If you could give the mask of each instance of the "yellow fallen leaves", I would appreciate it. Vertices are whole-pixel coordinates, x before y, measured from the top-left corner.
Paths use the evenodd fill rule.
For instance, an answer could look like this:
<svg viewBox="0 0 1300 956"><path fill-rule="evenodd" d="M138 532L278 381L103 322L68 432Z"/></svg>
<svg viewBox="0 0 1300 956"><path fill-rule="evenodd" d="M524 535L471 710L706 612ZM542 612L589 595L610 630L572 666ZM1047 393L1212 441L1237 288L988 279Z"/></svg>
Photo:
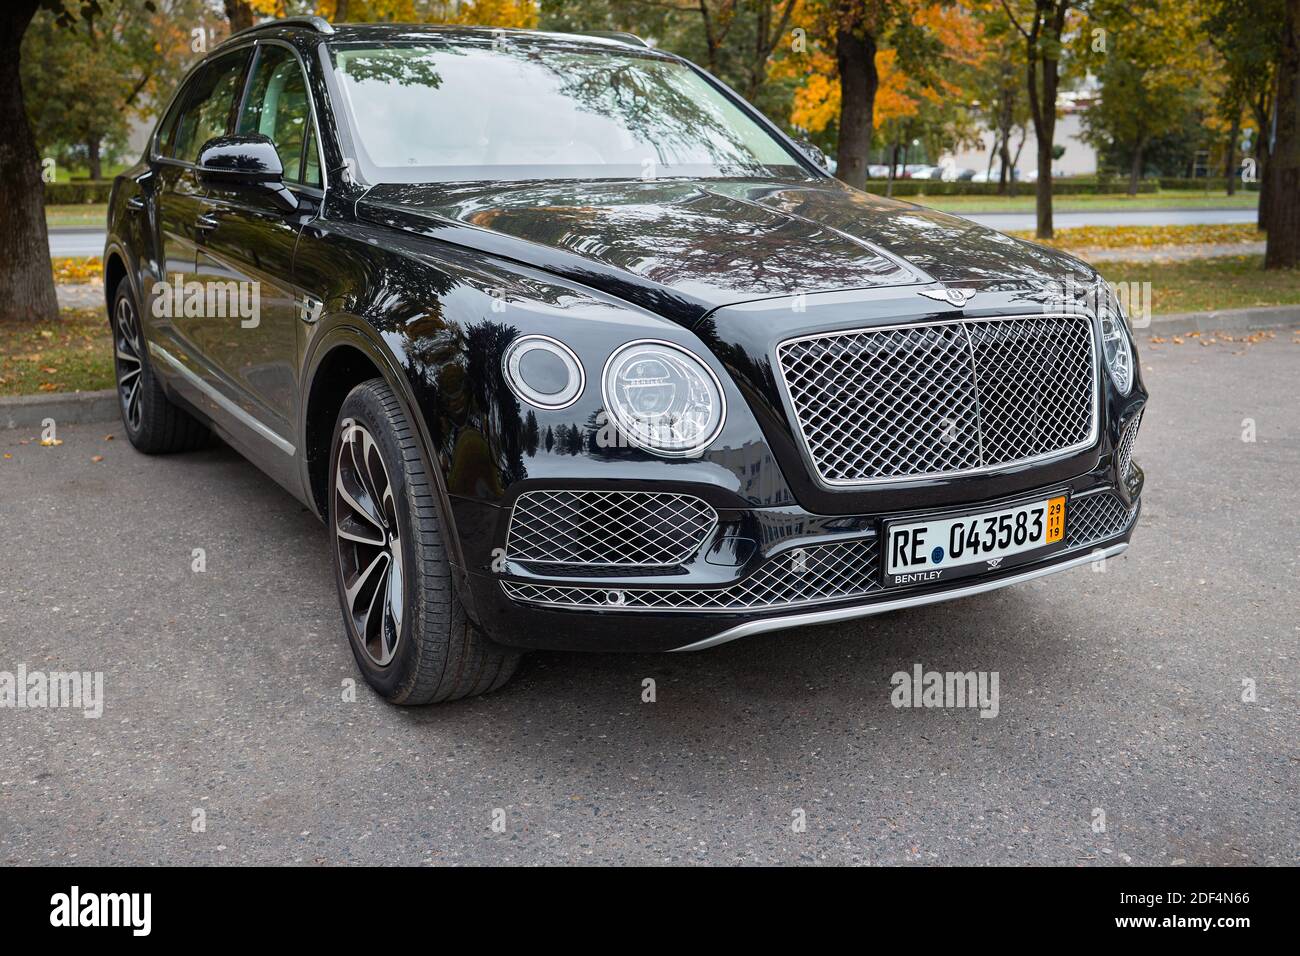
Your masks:
<svg viewBox="0 0 1300 956"><path fill-rule="evenodd" d="M63 440L56 438L42 438L39 444L44 447L55 447L63 444Z"/></svg>
<svg viewBox="0 0 1300 956"><path fill-rule="evenodd" d="M100 257L61 257L52 259L53 274L56 283L62 284L85 283L95 281L102 282L103 272L103 265Z"/></svg>
<svg viewBox="0 0 1300 956"><path fill-rule="evenodd" d="M1059 248L1078 249L1121 249L1187 245L1220 245L1264 241L1265 235L1250 223L1144 226L1094 226L1059 229L1052 240L1036 240L1032 231L1015 231L1011 235Z"/></svg>

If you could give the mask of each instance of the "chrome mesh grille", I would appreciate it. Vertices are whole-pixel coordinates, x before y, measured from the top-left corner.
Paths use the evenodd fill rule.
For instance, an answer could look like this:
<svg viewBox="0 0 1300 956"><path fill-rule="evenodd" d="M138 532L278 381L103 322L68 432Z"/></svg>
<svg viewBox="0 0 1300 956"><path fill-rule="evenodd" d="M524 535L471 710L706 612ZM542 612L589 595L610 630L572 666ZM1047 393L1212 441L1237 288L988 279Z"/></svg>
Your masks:
<svg viewBox="0 0 1300 956"><path fill-rule="evenodd" d="M1121 438L1117 452L1118 474L1121 480L1126 479L1129 475L1132 463L1133 450L1141 420L1141 413L1139 413L1126 428Z"/></svg>
<svg viewBox="0 0 1300 956"><path fill-rule="evenodd" d="M1049 456L1091 444L1095 437L1096 413L1095 350L1091 319L1081 314L1000 319L971 320L825 334L783 343L777 349L780 368L808 453L824 483L846 485L955 474Z"/></svg>
<svg viewBox="0 0 1300 956"><path fill-rule="evenodd" d="M1114 492L1103 492L1084 497L1073 499L1068 503L1066 538L1066 548L1071 549L1106 540L1124 532L1134 515Z"/></svg>
<svg viewBox="0 0 1300 956"><path fill-rule="evenodd" d="M690 561L719 519L712 506L693 496L673 493L562 490L525 492L515 502L507 535L506 554L509 560L583 566L665 566Z"/></svg>
<svg viewBox="0 0 1300 956"><path fill-rule="evenodd" d="M645 588L610 589L502 582L506 595L517 600L561 607L732 612L795 606L863 596L880 588L877 572L877 542L872 539L807 547L777 555L744 580L726 588L659 589Z"/></svg>

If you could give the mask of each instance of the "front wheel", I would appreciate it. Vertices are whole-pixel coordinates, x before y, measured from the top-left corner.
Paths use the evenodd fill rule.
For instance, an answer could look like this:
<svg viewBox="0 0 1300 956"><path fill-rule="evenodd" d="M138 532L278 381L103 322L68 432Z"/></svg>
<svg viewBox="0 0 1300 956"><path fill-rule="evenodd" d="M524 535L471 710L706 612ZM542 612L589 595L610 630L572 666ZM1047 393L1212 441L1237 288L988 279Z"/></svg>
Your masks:
<svg viewBox="0 0 1300 956"><path fill-rule="evenodd" d="M488 692L502 686L514 673L521 655L494 644L471 624L453 587L433 485L423 463L416 434L390 387L381 379L373 379L354 388L345 399L335 427L331 453L329 524L334 545L334 564L343 617L357 663L370 685L390 702L411 705L447 701Z"/></svg>

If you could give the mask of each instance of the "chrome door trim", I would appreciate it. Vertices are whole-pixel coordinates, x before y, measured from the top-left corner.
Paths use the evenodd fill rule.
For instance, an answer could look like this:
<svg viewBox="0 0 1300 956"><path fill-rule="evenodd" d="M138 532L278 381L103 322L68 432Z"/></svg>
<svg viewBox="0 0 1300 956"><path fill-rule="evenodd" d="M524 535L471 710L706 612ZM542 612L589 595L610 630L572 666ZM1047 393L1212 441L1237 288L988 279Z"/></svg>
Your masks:
<svg viewBox="0 0 1300 956"><path fill-rule="evenodd" d="M152 341L148 343L150 355L161 359L173 370L241 424L289 456L293 456L296 450L295 446L212 386L165 349Z"/></svg>
<svg viewBox="0 0 1300 956"><path fill-rule="evenodd" d="M839 622L900 609L912 608L980 594L1028 581L1122 553L1129 547L1128 542L1123 542L1106 548L1087 552L1067 561L993 581L986 581L960 588L922 595L911 596L861 606L775 617L752 621L730 628L710 637L672 650L678 652L703 650L721 645L736 639L770 631L810 625Z"/></svg>

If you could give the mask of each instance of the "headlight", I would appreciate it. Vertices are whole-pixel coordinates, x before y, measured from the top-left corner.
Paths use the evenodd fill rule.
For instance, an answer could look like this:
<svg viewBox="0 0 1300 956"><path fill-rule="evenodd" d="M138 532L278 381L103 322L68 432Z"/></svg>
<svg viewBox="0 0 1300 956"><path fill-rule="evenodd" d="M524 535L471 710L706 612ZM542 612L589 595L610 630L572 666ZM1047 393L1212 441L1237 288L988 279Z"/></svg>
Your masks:
<svg viewBox="0 0 1300 956"><path fill-rule="evenodd" d="M666 342L646 340L626 344L613 353L604 368L603 389L606 411L620 431L635 445L664 456L689 456L702 450L720 433L725 417L725 404L720 383L712 371L689 351Z"/></svg>
<svg viewBox="0 0 1300 956"><path fill-rule="evenodd" d="M581 363L572 350L557 340L541 335L525 335L514 340L506 349L502 361L505 380L513 392L522 400L542 409L560 409L572 404L581 394L585 385L585 374Z"/></svg>
<svg viewBox="0 0 1300 956"><path fill-rule="evenodd" d="M1130 392L1133 382L1133 353L1127 329L1127 323L1115 294L1107 283L1100 282L1097 293L1098 315L1105 363L1115 386L1122 396Z"/></svg>

